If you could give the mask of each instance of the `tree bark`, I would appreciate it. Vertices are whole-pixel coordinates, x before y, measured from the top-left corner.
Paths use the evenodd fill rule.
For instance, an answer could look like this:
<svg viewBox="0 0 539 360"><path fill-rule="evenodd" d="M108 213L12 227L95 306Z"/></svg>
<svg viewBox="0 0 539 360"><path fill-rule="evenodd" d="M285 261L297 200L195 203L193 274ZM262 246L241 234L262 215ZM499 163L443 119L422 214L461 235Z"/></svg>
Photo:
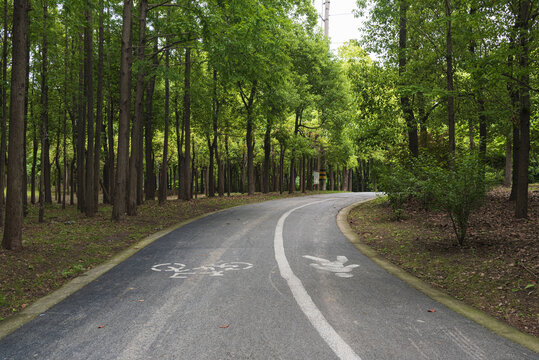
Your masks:
<svg viewBox="0 0 539 360"><path fill-rule="evenodd" d="M85 61L85 89L87 137L88 135L86 158L85 200L84 205L86 217L94 217L96 210L96 206L94 196L94 154L94 127L95 125L93 99L93 32L92 25L93 21L90 6L90 2L86 0L85 8L86 25L84 31Z"/></svg>
<svg viewBox="0 0 539 360"><path fill-rule="evenodd" d="M266 128L264 140L264 172L263 193L270 193L270 175L271 153L271 137L272 121L268 118L266 121Z"/></svg>
<svg viewBox="0 0 539 360"><path fill-rule="evenodd" d="M99 0L98 50L98 67L96 101L97 99L96 114L96 127L94 165L94 192L93 190L94 198L94 208L97 212L99 200L100 166L101 161L101 143L103 128L103 106L104 98L103 93L104 59L104 7L103 0ZM103 191L103 197L105 196Z"/></svg>
<svg viewBox="0 0 539 360"><path fill-rule="evenodd" d="M254 81L251 87L249 97L244 92L241 83L238 83L240 93L246 112L247 121L246 128L247 159L248 188L248 195L253 195L255 192L256 182L254 168L254 151L255 141L253 125L254 120L253 117L253 106L255 98L257 91L257 81Z"/></svg>
<svg viewBox="0 0 539 360"><path fill-rule="evenodd" d="M448 120L449 136L449 152L453 157L455 154L455 122L454 99L453 93L454 89L453 78L453 53L452 30L452 20L451 22L452 11L450 5L450 0L445 0L445 14L447 18L446 23L446 67L447 65L446 73L447 89L448 93L447 98Z"/></svg>
<svg viewBox="0 0 539 360"><path fill-rule="evenodd" d="M2 246L8 250L22 250L23 202L21 197L23 180L25 173L23 158L25 105L26 80L26 63L27 49L26 45L28 26L27 20L29 5L27 0L14 1L13 18L13 28L11 86L9 143L8 147L9 155L7 179L7 191L5 225Z"/></svg>
<svg viewBox="0 0 539 360"><path fill-rule="evenodd" d="M119 125L117 166L112 217L115 220L119 220L124 217L126 210L126 192L128 167L129 153L128 155L129 137L129 124L131 93L130 85L131 73L131 62L132 40L131 36L132 14L132 10L133 4L132 0L124 0L123 3L121 59L120 66L120 108Z"/></svg>
<svg viewBox="0 0 539 360"><path fill-rule="evenodd" d="M184 84L183 115L183 122L185 137L184 168L181 175L182 177L180 181L181 191L181 199L187 201L191 200L192 196L192 184L191 179L192 175L191 166L191 127L190 123L191 111L191 100L190 96L191 88L190 82L191 72L191 51L190 47L185 47L185 61ZM188 6L190 5L190 1L188 1ZM194 142L193 147L194 149ZM193 157L194 159L194 152Z"/></svg>
<svg viewBox="0 0 539 360"><path fill-rule="evenodd" d="M7 0L4 0L4 12L3 35L2 58L2 78L4 86L1 87L2 109L2 118L0 128L1 133L0 144L0 226L3 225L3 212L5 200L4 191L5 188L6 166L7 136L7 116L8 118L7 109L7 99L6 84L8 83L7 74L8 27L8 11L7 13L8 5ZM35 193L34 195L34 203L35 201Z"/></svg>
<svg viewBox="0 0 539 360"><path fill-rule="evenodd" d="M504 187L509 187L511 186L512 166L512 144L511 137L509 134L506 138L505 165Z"/></svg>
<svg viewBox="0 0 539 360"><path fill-rule="evenodd" d="M168 49L169 39L168 35L166 39L166 44L167 48L165 52L165 65L167 72L165 78L165 101L164 116L165 120L164 133L164 141L162 161L160 172L160 180L159 187L158 200L161 205L165 203L167 199L167 181L168 159L168 149L169 127L169 113L170 87L170 83L168 75L169 65L170 50Z"/></svg>
<svg viewBox="0 0 539 360"><path fill-rule="evenodd" d="M147 0L141 0L139 12L139 35L137 51L137 61L139 62L135 93L134 113L131 134L131 154L129 162L128 191L127 213L130 217L137 215L137 209L138 179L138 175L139 169L142 165L139 160L139 149L142 130L143 114L144 79L145 79L144 67L142 65L145 57L146 29L146 17L148 6Z"/></svg>
<svg viewBox="0 0 539 360"><path fill-rule="evenodd" d="M145 115L144 117L145 121L145 152L146 174L145 185L144 187L146 200L155 200L155 190L156 186L155 177L155 170L152 144L153 134L152 122L153 114L153 97L155 86L155 74L150 79L146 92ZM158 56L156 55L153 59L153 67L157 68L159 64ZM156 53L158 44L157 39L153 48L153 52Z"/></svg>
<svg viewBox="0 0 539 360"><path fill-rule="evenodd" d="M405 81L404 79L406 70L407 56L407 10L409 5L406 0L400 0L399 7L400 11L399 36L399 74L401 86L405 86ZM407 125L409 150L414 157L418 157L418 141L417 124L414 115L409 96L405 95L401 95L400 98L401 108L403 112L406 124Z"/></svg>
<svg viewBox="0 0 539 360"><path fill-rule="evenodd" d="M528 174L530 143L530 120L531 108L529 88L530 78L529 67L530 15L531 17L532 0L519 1L519 13L517 19L517 26L519 42L519 69L520 67L519 76L519 126L520 144L518 156L518 184L516 190L516 199L515 216L517 219L522 218L527 218L528 214Z"/></svg>

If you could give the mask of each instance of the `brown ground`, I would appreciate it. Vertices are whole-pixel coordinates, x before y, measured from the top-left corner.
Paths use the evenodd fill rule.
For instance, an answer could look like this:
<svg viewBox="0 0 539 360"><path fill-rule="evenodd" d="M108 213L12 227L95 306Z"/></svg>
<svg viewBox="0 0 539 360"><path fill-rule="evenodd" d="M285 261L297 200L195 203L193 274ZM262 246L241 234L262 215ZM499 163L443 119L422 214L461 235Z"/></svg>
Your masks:
<svg viewBox="0 0 539 360"><path fill-rule="evenodd" d="M454 233L448 216L439 212L426 212L419 204L409 203L404 207L404 220L395 222L391 208L383 198L363 205L351 213L349 221L362 240L395 264L437 288L531 335L539 336L539 304L537 278L539 271L539 189L530 191L529 204L529 219L517 221L514 217L514 203L508 201L508 189L498 188L490 192L485 205L471 216L469 232L464 247L457 246Z"/></svg>
<svg viewBox="0 0 539 360"><path fill-rule="evenodd" d="M148 235L198 215L233 206L290 196L274 194L257 194L253 196L236 195L231 197L201 198L187 202L175 200L171 197L162 207L155 201L148 201L138 208L138 216L128 217L119 223L111 221L111 206L101 205L95 217L89 219L76 210L75 206L68 206L64 211L56 204L47 206L45 213L45 223L37 223L38 205L29 205L29 213L25 221L23 232L23 250L19 252L6 251L0 247L0 321L18 312L36 300L57 289L72 278L99 264ZM291 196L298 196L303 194L297 193Z"/></svg>

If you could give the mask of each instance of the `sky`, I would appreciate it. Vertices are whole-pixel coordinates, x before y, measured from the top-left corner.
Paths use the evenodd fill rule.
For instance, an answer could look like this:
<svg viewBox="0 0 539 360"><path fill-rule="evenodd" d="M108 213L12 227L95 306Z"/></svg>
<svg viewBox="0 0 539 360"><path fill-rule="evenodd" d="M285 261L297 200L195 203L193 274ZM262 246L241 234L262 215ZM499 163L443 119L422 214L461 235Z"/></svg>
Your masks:
<svg viewBox="0 0 539 360"><path fill-rule="evenodd" d="M345 42L351 39L359 39L361 35L360 31L357 29L361 26L364 19L354 17L353 10L357 9L356 0L330 0L329 36L331 40L331 49L335 51L339 47ZM324 7L324 0L314 0L313 4L319 15L323 17ZM319 24L323 29L323 23L320 16L319 19Z"/></svg>

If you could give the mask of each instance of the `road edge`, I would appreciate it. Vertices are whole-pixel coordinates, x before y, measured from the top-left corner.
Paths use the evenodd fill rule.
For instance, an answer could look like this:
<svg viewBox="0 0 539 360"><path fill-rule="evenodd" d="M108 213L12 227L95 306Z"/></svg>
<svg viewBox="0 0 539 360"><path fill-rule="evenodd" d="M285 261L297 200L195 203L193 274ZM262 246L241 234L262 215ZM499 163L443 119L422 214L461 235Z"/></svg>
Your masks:
<svg viewBox="0 0 539 360"><path fill-rule="evenodd" d="M55 291L39 299L31 305L17 314L10 317L0 323L0 341L4 338L49 309L85 286L98 278L113 268L160 238L188 224L208 216L233 208L233 207L207 213L191 218L148 236L104 262L89 270L83 274L71 280Z"/></svg>
<svg viewBox="0 0 539 360"><path fill-rule="evenodd" d="M493 332L513 342L521 345L532 351L539 353L539 339L531 335L522 332L515 328L510 326L479 310L458 300L439 290L433 288L425 282L403 270L399 267L389 262L377 253L374 249L363 243L348 223L348 216L351 211L365 202L375 200L369 199L351 205L341 209L337 215L337 224L340 230L347 239L362 253L385 270L429 297L456 312L479 324Z"/></svg>

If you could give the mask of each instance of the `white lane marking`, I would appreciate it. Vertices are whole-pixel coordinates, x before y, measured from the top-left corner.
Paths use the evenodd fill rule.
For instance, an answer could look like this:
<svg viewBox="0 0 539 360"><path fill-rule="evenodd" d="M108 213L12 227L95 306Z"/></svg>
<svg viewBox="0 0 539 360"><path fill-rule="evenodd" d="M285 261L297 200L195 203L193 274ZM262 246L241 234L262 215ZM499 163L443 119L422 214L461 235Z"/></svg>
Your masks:
<svg viewBox="0 0 539 360"><path fill-rule="evenodd" d="M287 217L294 211L304 207L329 200L330 199L309 203L289 210L280 217L276 226L274 238L274 246L275 256L281 275L286 281L296 301L300 308L320 335L326 342L336 355L341 359L349 359L362 360L345 341L340 336L328 322L313 301L303 286L301 280L295 276L287 260L284 248L283 231L284 223Z"/></svg>
<svg viewBox="0 0 539 360"><path fill-rule="evenodd" d="M331 261L321 258L308 255L304 255L303 257L318 262L309 264L316 269L325 271L334 272L336 276L343 278L349 278L354 276L352 274L348 274L355 268L361 266L357 264L352 264L345 266L344 265L349 259L345 256L337 256L337 261Z"/></svg>

